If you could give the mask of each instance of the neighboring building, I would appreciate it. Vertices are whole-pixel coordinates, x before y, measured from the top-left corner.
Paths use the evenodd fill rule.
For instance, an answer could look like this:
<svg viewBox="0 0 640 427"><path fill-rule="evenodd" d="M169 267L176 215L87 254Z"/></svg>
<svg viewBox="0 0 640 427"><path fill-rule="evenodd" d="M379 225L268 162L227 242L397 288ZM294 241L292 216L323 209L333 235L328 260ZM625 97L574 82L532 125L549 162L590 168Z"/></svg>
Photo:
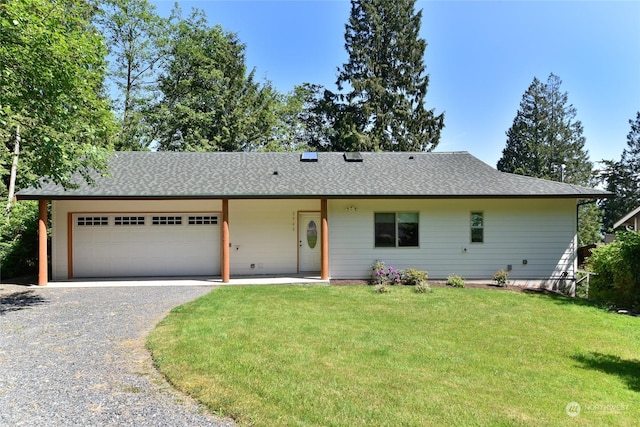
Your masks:
<svg viewBox="0 0 640 427"><path fill-rule="evenodd" d="M367 279L371 264L378 259L398 269L413 268L428 270L430 279L443 279L455 273L469 280L489 280L498 269L509 269L511 279L524 286L557 286L558 281L573 281L576 269L577 229L577 200L606 197L608 193L595 189L500 172L467 153L232 153L116 152L110 157L109 177L97 177L94 187L80 181L77 189L64 190L61 186L47 184L18 192L19 200L40 200L41 228L46 224L47 201L51 201L51 267L53 280L98 277L171 276L197 275L221 277L222 282L241 275L319 275L324 279ZM40 263L41 284L47 284L46 264ZM46 261L46 241L41 240L41 255Z"/></svg>
<svg viewBox="0 0 640 427"><path fill-rule="evenodd" d="M614 224L613 228L616 229L624 227L628 231L640 231L640 206L634 210L628 213L618 221Z"/></svg>

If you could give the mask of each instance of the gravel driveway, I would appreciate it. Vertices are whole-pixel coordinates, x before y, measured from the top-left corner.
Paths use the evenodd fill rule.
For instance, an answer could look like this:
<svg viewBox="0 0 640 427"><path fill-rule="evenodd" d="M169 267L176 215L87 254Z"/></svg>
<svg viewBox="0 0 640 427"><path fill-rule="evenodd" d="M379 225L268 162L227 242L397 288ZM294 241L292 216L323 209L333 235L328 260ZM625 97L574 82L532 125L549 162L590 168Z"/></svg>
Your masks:
<svg viewBox="0 0 640 427"><path fill-rule="evenodd" d="M145 337L172 307L194 299L210 291L213 287L145 287L49 289L0 284L0 426L233 426L232 422L208 415L189 398L173 390L153 366L149 355L144 346Z"/></svg>

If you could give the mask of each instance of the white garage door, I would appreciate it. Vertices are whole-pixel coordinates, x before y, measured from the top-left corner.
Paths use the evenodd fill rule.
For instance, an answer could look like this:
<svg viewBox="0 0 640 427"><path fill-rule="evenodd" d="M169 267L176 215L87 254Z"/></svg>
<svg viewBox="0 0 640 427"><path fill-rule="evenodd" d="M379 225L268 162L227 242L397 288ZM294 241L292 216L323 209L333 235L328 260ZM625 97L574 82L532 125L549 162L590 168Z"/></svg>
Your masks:
<svg viewBox="0 0 640 427"><path fill-rule="evenodd" d="M220 244L218 214L185 213L163 214L77 214L73 216L73 277L106 277L220 275Z"/></svg>

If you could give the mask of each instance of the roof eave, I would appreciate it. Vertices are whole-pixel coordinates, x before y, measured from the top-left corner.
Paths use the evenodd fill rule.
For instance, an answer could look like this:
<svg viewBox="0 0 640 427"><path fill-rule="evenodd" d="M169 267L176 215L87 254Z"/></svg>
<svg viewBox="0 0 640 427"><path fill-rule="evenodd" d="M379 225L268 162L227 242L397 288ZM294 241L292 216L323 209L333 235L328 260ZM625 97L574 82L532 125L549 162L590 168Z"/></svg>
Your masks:
<svg viewBox="0 0 640 427"><path fill-rule="evenodd" d="M82 195L36 194L17 195L16 200L22 200L167 200L212 199L331 199L524 199L550 199L600 199L612 196L612 194L602 193L589 194L585 193L569 194L504 194L498 193L496 194L395 194L390 195L360 194L270 194L235 194L231 195L217 194L163 195Z"/></svg>
<svg viewBox="0 0 640 427"><path fill-rule="evenodd" d="M621 219L615 223L614 222L613 229L617 228L621 226L632 218L640 213L640 206L635 209L627 214Z"/></svg>

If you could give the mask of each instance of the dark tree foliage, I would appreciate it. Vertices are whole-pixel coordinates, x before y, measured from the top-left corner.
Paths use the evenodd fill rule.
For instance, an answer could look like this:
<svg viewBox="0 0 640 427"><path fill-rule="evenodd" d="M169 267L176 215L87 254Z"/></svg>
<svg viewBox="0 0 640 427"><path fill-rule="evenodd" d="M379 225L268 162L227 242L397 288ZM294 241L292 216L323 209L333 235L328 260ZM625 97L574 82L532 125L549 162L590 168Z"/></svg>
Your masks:
<svg viewBox="0 0 640 427"><path fill-rule="evenodd" d="M270 84L260 85L255 80L255 71L247 72L245 61L245 47L233 33L225 32L220 26L208 27L205 16L201 12L195 11L190 17L179 21L167 47L167 62L159 80L160 100L149 110L149 116L154 128L154 138L159 150L180 151L237 151L258 149L269 144L275 121L274 107L277 103L277 94Z"/></svg>
<svg viewBox="0 0 640 427"><path fill-rule="evenodd" d="M558 76L551 74L545 84L535 78L523 96L518 111L511 127L507 132L507 142L501 158L497 164L497 169L506 172L586 186L591 186L595 184L593 165L585 148L585 139L581 122L576 119L576 108L568 102L568 94L560 89L562 81ZM582 204L579 209L579 243L585 245L600 241L601 213L595 204Z"/></svg>
<svg viewBox="0 0 640 427"><path fill-rule="evenodd" d="M33 273L37 272L38 240L38 202L32 201L22 201L15 204L10 216L7 221L0 221L0 279L10 277L14 277Z"/></svg>
<svg viewBox="0 0 640 427"><path fill-rule="evenodd" d="M304 84L303 88L304 92L303 109L299 115L299 119L303 130L299 136L305 145L311 149L322 151L370 151L367 137L359 131L366 124L366 119L360 110L354 105L338 102L338 95L319 85Z"/></svg>
<svg viewBox="0 0 640 427"><path fill-rule="evenodd" d="M593 277L589 288L589 297L595 300L640 313L640 232L618 232L614 242L594 249L588 261L591 269L596 273Z"/></svg>
<svg viewBox="0 0 640 427"><path fill-rule="evenodd" d="M631 130L627 136L627 147L623 150L620 161L606 160L603 162L605 166L602 176L603 181L606 182L606 189L615 194L615 196L602 202L602 206L604 213L603 225L606 230L610 230L616 222L626 214L640 205L640 111L636 116L635 120L628 120L631 126Z"/></svg>
<svg viewBox="0 0 640 427"><path fill-rule="evenodd" d="M307 123L312 130L310 145L320 150L343 151L430 151L437 146L444 123L444 114L435 115L434 110L425 108L425 102L429 80L423 60L426 43L419 35L422 13L414 11L415 0L352 0L350 19L346 26L345 45L350 60L339 70L337 82L338 90L347 92L334 93L315 86L314 101L308 109Z"/></svg>
<svg viewBox="0 0 640 427"><path fill-rule="evenodd" d="M507 141L502 157L497 164L498 170L513 173L587 186L593 184L593 165L589 159L588 151L584 149L585 139L581 122L576 119L576 108L568 102L568 94L560 90L561 80L552 73L545 84L535 78L523 96L519 109L511 127L507 132Z"/></svg>

